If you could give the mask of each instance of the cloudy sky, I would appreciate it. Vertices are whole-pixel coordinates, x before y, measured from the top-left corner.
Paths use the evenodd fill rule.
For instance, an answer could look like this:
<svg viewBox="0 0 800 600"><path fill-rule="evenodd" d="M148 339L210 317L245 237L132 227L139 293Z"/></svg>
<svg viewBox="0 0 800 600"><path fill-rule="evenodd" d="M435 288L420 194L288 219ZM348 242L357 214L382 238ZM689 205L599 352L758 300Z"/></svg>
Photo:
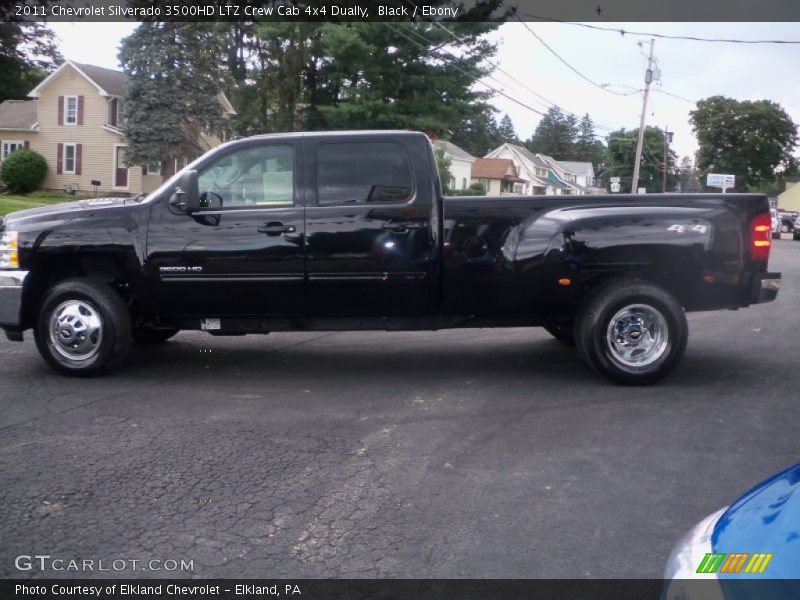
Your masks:
<svg viewBox="0 0 800 600"><path fill-rule="evenodd" d="M594 86L572 71L539 42L521 23L507 23L491 35L500 46L494 61L514 79L497 71L486 82L523 103L543 112L549 105L541 96L569 111L581 115L588 112L598 125L597 134L605 134L609 129L638 127L642 95L634 91L642 88L649 37L590 30L575 25L556 23L530 23L529 27L567 62L595 83L618 85L612 90L632 95L619 96ZM800 62L800 45L708 43L656 38L655 51L662 79L654 85L647 109L647 123L675 131L673 148L680 156L693 154L697 145L687 120L694 104L663 93L668 92L691 101L719 94L742 100L769 99L780 103L796 122L800 124L800 80L795 76ZM65 58L112 68L119 68L116 56L120 40L137 26L129 23L52 23ZM598 26L671 35L684 35L716 38L800 40L800 23L597 23ZM520 136L525 140L531 135L540 118L539 114L498 95L493 104L503 113L510 115Z"/></svg>

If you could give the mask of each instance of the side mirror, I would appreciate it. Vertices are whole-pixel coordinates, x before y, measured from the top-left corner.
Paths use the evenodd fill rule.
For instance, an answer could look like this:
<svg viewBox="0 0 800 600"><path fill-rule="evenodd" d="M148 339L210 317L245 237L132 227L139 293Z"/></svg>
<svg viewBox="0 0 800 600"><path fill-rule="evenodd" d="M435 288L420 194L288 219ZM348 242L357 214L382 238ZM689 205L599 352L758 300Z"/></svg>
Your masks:
<svg viewBox="0 0 800 600"><path fill-rule="evenodd" d="M188 214L199 208L199 194L198 173L194 170L187 170L182 173L175 183L175 188L169 199L169 206L175 212L184 214Z"/></svg>

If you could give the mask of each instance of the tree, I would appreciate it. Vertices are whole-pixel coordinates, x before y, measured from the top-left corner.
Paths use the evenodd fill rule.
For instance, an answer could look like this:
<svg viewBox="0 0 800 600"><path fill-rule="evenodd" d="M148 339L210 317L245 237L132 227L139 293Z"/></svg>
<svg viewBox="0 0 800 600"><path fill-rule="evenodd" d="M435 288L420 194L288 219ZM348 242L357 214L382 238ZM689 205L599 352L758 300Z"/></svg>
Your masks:
<svg viewBox="0 0 800 600"><path fill-rule="evenodd" d="M444 194L450 193L450 183L453 178L452 174L450 170L451 164L451 160L445 155L444 150L440 148L436 148L434 152L436 162Z"/></svg>
<svg viewBox="0 0 800 600"><path fill-rule="evenodd" d="M695 167L691 158L685 155L681 160L677 171L678 183L682 192L695 192L699 191L699 184Z"/></svg>
<svg viewBox="0 0 800 600"><path fill-rule="evenodd" d="M604 175L604 182L608 185L610 177L621 177L621 191L629 192L631 188L638 135L638 130L627 131L622 129L611 133L608 139L608 147ZM656 193L661 192L664 169L663 154L664 132L659 128L646 126L640 167L638 187L644 187L648 193ZM678 180L676 166L677 157L673 151L669 149L668 158L667 181L667 190L674 190Z"/></svg>
<svg viewBox="0 0 800 600"><path fill-rule="evenodd" d="M130 77L122 112L122 128L129 141L126 154L127 165L136 165L198 155L207 149L200 145L201 131L219 131L223 126L222 110L218 96L224 85L223 49L215 32L213 23L158 23L144 22L128 37L123 40L119 58L124 70Z"/></svg>
<svg viewBox="0 0 800 600"><path fill-rule="evenodd" d="M493 109L488 106L475 115L469 115L463 118L458 128L453 131L451 141L474 156L484 156L489 152L505 142L498 129L497 124L493 116Z"/></svg>
<svg viewBox="0 0 800 600"><path fill-rule="evenodd" d="M501 120L497 130L503 142L518 144L519 140L511 120L508 114L505 114Z"/></svg>
<svg viewBox="0 0 800 600"><path fill-rule="evenodd" d="M526 144L527 148L532 152L548 155L558 160L574 160L576 155L575 142L577 135L577 118L573 115L566 115L559 107L555 106L550 108L540 121L532 137Z"/></svg>
<svg viewBox="0 0 800 600"><path fill-rule="evenodd" d="M0 102L9 99L26 99L28 94L49 72L55 70L64 60L57 48L54 33L44 23L7 21L0 28Z"/></svg>
<svg viewBox="0 0 800 600"><path fill-rule="evenodd" d="M590 162L594 165L599 165L604 164L606 150L604 144L596 138L593 121L587 112L582 118L578 127L577 136L574 143L574 152L572 160L579 161Z"/></svg>
<svg viewBox="0 0 800 600"><path fill-rule="evenodd" d="M771 100L740 101L722 96L714 96L698 101L696 109L690 113L690 121L700 146L697 156L697 164L703 184L708 172L735 174L737 191L757 191L774 183L777 173L797 170L797 162L793 155L798 139L797 127L783 108Z"/></svg>

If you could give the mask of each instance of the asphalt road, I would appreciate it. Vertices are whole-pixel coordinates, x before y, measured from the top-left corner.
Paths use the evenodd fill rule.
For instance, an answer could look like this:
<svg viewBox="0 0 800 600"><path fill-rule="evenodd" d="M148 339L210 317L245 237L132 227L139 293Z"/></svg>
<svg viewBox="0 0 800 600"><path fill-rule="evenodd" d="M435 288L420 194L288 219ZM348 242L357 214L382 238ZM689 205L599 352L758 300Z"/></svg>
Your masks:
<svg viewBox="0 0 800 600"><path fill-rule="evenodd" d="M30 338L23 345L0 340L0 577L108 576L99 572L16 571L17 555L44 554L63 559L192 560L193 572L123 571L116 575L227 577L660 577L671 545L686 529L767 476L800 459L800 359L800 242L777 241L770 267L784 272L783 288L776 303L741 310L690 315L691 338L684 362L668 380L650 388L619 388L594 375L575 354L538 329L459 330L435 333L316 333L220 338L185 332L161 347L133 351L126 369L102 380L75 380L53 374L40 359Z"/></svg>

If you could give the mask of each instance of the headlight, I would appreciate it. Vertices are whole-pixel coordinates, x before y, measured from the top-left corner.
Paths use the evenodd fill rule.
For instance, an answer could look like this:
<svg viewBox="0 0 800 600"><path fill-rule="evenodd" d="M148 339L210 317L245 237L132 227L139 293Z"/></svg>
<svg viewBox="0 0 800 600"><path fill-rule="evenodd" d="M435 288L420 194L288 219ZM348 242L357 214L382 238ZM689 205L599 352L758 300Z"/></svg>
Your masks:
<svg viewBox="0 0 800 600"><path fill-rule="evenodd" d="M5 231L0 236L0 269L19 269L18 237L18 232L14 231Z"/></svg>

